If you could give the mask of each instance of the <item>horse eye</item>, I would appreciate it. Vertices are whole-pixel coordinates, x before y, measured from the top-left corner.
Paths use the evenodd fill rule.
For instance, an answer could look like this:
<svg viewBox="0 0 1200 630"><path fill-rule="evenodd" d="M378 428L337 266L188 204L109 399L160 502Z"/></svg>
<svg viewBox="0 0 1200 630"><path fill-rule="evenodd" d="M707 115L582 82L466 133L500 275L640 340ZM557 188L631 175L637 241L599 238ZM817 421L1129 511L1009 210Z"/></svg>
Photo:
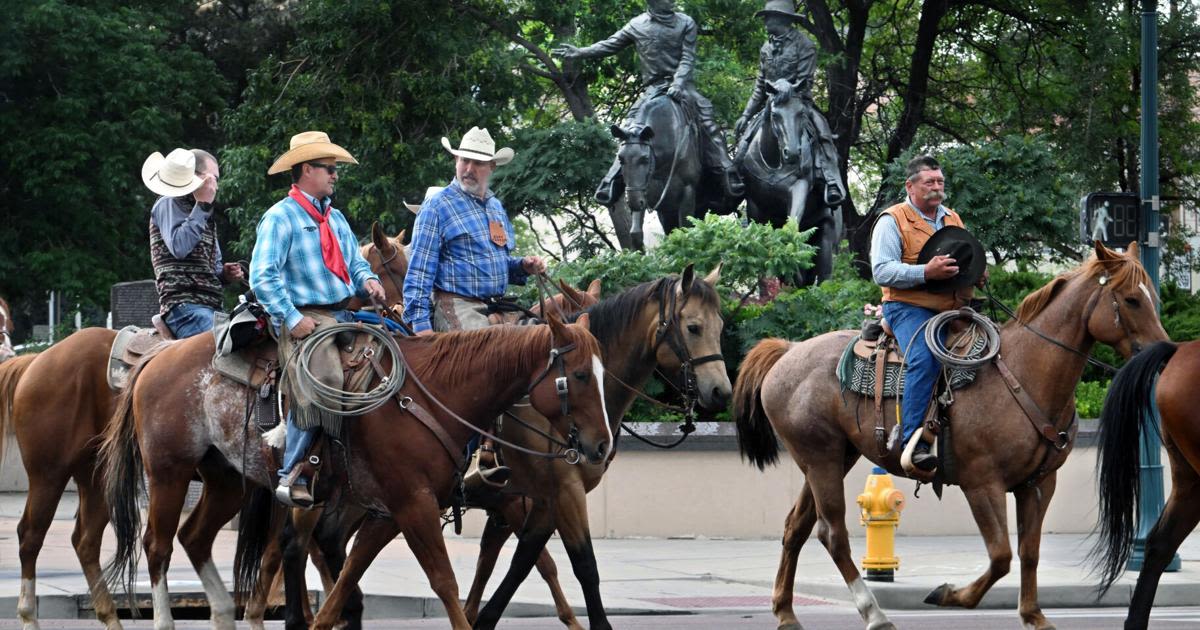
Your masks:
<svg viewBox="0 0 1200 630"><path fill-rule="evenodd" d="M589 373L585 371L576 371L574 374L575 378L582 382L587 382L589 375Z"/></svg>
<svg viewBox="0 0 1200 630"><path fill-rule="evenodd" d="M1136 308L1140 306L1139 300L1133 297L1126 297L1125 300L1126 304L1131 307Z"/></svg>
<svg viewBox="0 0 1200 630"><path fill-rule="evenodd" d="M690 333L699 335L701 331L701 326L697 324L689 324L687 328Z"/></svg>

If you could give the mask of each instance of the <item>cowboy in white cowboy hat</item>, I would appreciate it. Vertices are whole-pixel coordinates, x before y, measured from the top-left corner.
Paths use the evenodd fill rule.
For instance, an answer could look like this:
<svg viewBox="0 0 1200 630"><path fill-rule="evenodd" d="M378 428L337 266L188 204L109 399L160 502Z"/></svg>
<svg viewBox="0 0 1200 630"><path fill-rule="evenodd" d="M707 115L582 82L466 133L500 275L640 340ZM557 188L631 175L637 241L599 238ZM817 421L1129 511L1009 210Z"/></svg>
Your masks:
<svg viewBox="0 0 1200 630"><path fill-rule="evenodd" d="M339 178L338 163L358 164L351 154L320 131L309 131L292 136L289 149L268 169L268 174L291 172L292 186L288 195L269 209L259 222L250 271L250 283L260 303L288 333L280 335L280 357L292 357L318 325L352 321L352 314L344 309L352 296L371 297L381 302L386 299L381 283L359 251L358 242L343 214L331 206L331 196ZM308 483L311 470L295 465L306 455L318 426L339 421L312 404L313 399L295 377L296 361L286 361L289 369L282 382L290 399L286 447L276 497L286 504L309 507L313 500ZM324 384L340 389L344 386L340 360L333 337L312 351L308 370Z"/></svg>
<svg viewBox="0 0 1200 630"><path fill-rule="evenodd" d="M220 172L216 159L205 150L176 148L165 157L157 151L145 160L141 176L147 188L160 196L152 207L149 228L150 251L160 305L159 316L175 338L186 338L212 329L214 312L223 306L223 284L243 279L243 271L238 263L223 263L212 215Z"/></svg>
<svg viewBox="0 0 1200 630"><path fill-rule="evenodd" d="M427 202L437 193L443 190L446 187L440 186L429 186L424 195L422 202L417 204L404 203L405 207L414 215L418 213L422 205Z"/></svg>

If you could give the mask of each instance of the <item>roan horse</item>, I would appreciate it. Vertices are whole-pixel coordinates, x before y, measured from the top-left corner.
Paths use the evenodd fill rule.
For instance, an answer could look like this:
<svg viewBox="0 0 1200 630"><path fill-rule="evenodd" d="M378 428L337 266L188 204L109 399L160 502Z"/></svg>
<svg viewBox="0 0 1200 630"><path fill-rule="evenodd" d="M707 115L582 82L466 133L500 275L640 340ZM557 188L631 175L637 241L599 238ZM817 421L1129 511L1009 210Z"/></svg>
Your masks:
<svg viewBox="0 0 1200 630"><path fill-rule="evenodd" d="M1161 420L1161 433L1171 465L1172 492L1158 520L1146 538L1143 564L1137 580L1124 627L1128 630L1146 629L1160 578L1182 542L1200 522L1200 388L1196 388L1196 375L1200 367L1200 340L1181 344L1162 342L1150 346L1135 356L1118 372L1110 387L1100 420L1099 468L1100 512L1100 536L1092 553L1102 570L1102 589L1107 590L1123 571L1129 559L1137 527L1135 512L1140 491L1141 440L1143 432L1153 427L1153 411L1156 406Z"/></svg>
<svg viewBox="0 0 1200 630"><path fill-rule="evenodd" d="M640 111L637 121L627 128L614 125L609 129L621 143L618 154L625 184L624 201L632 215L629 237L633 247L640 250L644 247L643 224L646 211L657 211L665 233L686 225L686 217L697 216L697 198L700 193L702 168L700 154L699 136L692 120L685 112L685 106L664 93L647 100Z"/></svg>
<svg viewBox="0 0 1200 630"><path fill-rule="evenodd" d="M828 278L832 273L832 263L839 233L835 210L824 202L824 181L815 165L816 138L805 101L797 95L780 102L777 96L779 92L773 84L767 82L766 89L770 97L760 116L756 130L740 155L734 158L746 186L747 214L750 220L766 223L780 229L788 219L794 220L800 230L816 229L810 239L818 249L814 267L799 272L796 281L802 285L811 284Z"/></svg>
<svg viewBox="0 0 1200 630"><path fill-rule="evenodd" d="M719 344L723 325L718 296L714 288L719 277L719 267L703 279L696 278L691 264L680 274L635 286L587 310L610 377L606 381L605 397L613 433L618 433L623 417L656 367L670 374L682 374L689 401L711 412L725 409L732 391ZM508 573L475 621L475 628L493 628L515 592L536 561L552 592L560 619L570 627L579 628L555 578L557 571L544 548L556 528L583 589L592 630L610 627L600 596L598 569L590 538L586 494L599 484L609 463L567 466L560 462L547 463L502 447L504 462L513 468L513 479L506 491L489 493L489 518L483 534L475 578L466 605L468 618L474 617L488 579L505 540L521 524L520 539ZM532 449L545 442L546 420L521 408L503 424L502 436ZM512 493L531 497L532 505Z"/></svg>
<svg viewBox="0 0 1200 630"><path fill-rule="evenodd" d="M104 472L96 467L99 439L113 414L118 393L108 387L106 375L109 351L117 332L103 328L87 328L74 333L38 355L21 355L0 365L0 448L7 433L15 433L29 481L25 508L18 527L21 566L21 590L18 601L18 615L26 630L37 629L36 562L67 481L73 479L78 490L79 506L72 540L92 597L92 605L99 621L111 629L121 628L113 600L101 575L100 544L109 515L103 492ZM400 291L390 286L388 277L403 277L407 264L403 256L395 257L402 234L390 239L375 225L371 242L363 246L362 253L382 280L389 299L400 300ZM186 536L180 536L185 545L190 541Z"/></svg>
<svg viewBox="0 0 1200 630"><path fill-rule="evenodd" d="M439 504L450 497L458 456L473 430L455 421L455 415L483 425L528 392L533 406L556 420L554 429L568 439L569 447L588 461L603 461L614 442L602 403L603 369L595 339L587 332L587 319L566 326L551 316L548 326L498 327L431 337L404 337L396 340L408 368L396 401L356 418L346 426L348 448L356 455L347 470L349 493L379 513L361 526L355 545L313 627L327 629L334 625L345 600L375 555L401 531L429 577L455 628L467 628L439 525ZM198 336L169 346L135 368L101 445L102 463L110 473L105 489L118 545L110 570L131 580L140 515L136 500L143 469L149 481L149 507L144 542L157 627L172 627L166 573L188 481L197 469L205 481L204 494L189 520L194 535L185 547L205 586L215 628L234 628L234 602L211 561L211 549L217 530L240 509L243 480L263 488L273 488L276 466L266 455L265 443L245 429L244 392L209 368L213 347L211 336ZM235 561L244 576L254 576L268 531L242 529ZM267 491L255 494L264 500L252 513L269 513L272 499ZM468 384L473 396L460 395Z"/></svg>
<svg viewBox="0 0 1200 630"><path fill-rule="evenodd" d="M1155 307L1149 277L1137 259L1134 244L1122 255L1096 244L1095 257L1029 295L1001 332L1001 355L1032 402L1023 403L1043 412L1026 416L994 363L982 367L972 387L958 391L948 411L956 437L952 449L959 483L986 544L991 564L977 580L962 589L944 583L924 600L938 606L974 608L992 585L1009 571L1012 555L1007 530L1005 493L1015 493L1021 578L1019 613L1025 627L1036 630L1052 628L1038 605L1036 576L1042 521L1055 488L1056 470L1065 458L1074 437L1074 391L1094 342L1107 343L1127 358L1146 344L1167 339ZM871 422L861 423L861 416L872 416L872 400L841 390L834 368L854 331L836 331L797 343L776 339L761 340L745 358L734 390L734 411L742 454L761 468L778 460L778 435L805 476L805 485L786 520L781 560L774 584L773 609L782 629L800 629L791 601L798 553L819 520L819 537L838 567L869 630L894 629L860 575L851 555L845 521L843 478L861 454L895 474L901 474L898 454L879 458ZM1067 434L1056 444L1049 441L1046 423ZM894 398L884 406L884 418L895 417Z"/></svg>

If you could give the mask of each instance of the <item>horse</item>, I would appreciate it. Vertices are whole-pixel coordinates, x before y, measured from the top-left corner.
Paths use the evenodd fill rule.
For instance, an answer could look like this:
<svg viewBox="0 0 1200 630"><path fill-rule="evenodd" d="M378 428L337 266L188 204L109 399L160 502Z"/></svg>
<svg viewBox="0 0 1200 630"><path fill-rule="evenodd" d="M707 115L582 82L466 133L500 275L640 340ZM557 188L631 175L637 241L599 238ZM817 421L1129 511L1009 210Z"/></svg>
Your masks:
<svg viewBox="0 0 1200 630"><path fill-rule="evenodd" d="M439 503L448 499L457 471L458 457L474 430L463 424L493 417L528 393L534 407L555 419L554 430L565 438L564 448L589 461L604 461L613 442L602 400L603 367L586 319L566 325L551 315L547 326L499 327L428 337L400 337L396 342L408 369L395 401L356 418L346 426L347 447L359 455L345 470L348 494L376 512L359 529L354 546L330 595L314 621L314 628L331 629L347 596L379 550L402 531L456 628L467 628L439 525ZM149 504L144 542L157 627L172 626L166 574L188 480L197 469L205 481L204 493L180 536L200 577L210 604L214 628L234 628L234 602L211 561L211 546L218 529L240 509L243 482L268 490L274 486L276 467L262 439L244 430L243 390L209 369L214 344L210 336L198 336L168 346L136 367L103 438L102 461L110 473L105 489L118 545L108 575L132 580L136 534L141 522L136 498L143 471L149 482ZM242 528L235 560L253 593L255 572L267 539L266 530ZM250 515L269 513L274 498L262 490ZM472 396L460 395L468 383ZM448 457L432 456L445 449ZM480 373L480 364L493 369Z"/></svg>
<svg viewBox="0 0 1200 630"><path fill-rule="evenodd" d="M4 362L16 355L11 340L11 334L13 330L11 311L9 304L2 298L0 298L0 362Z"/></svg>
<svg viewBox="0 0 1200 630"><path fill-rule="evenodd" d="M290 520L281 524L281 545L272 545L264 556L259 574L258 587L250 596L245 606L245 619L254 627L263 627L267 605L268 586L281 565L285 579L285 627L306 628L313 622L307 594L306 577L307 558L315 545L329 569L329 576L322 574L322 580L329 579L326 591L331 589L333 580L344 563L347 543L366 515L366 509L345 501L327 513L325 505L308 510L294 509L289 512ZM558 283L561 292L546 299L546 308L559 312L578 312L599 302L601 284L599 279L592 281L586 290L579 290L562 281ZM343 608L343 618L351 628L361 627L361 593L354 593ZM501 313L503 323L520 323L520 312ZM541 313L543 304L532 305L530 311L536 315Z"/></svg>
<svg viewBox="0 0 1200 630"><path fill-rule="evenodd" d="M108 355L117 331L101 328L84 328L39 354L21 355L0 365L0 453L7 433L15 433L29 481L25 507L18 528L21 568L21 589L18 601L18 615L26 630L37 629L36 562L68 480L74 480L78 492L79 506L72 541L87 581L97 619L110 630L121 628L109 589L101 576L100 547L103 531L108 522L108 508L103 495L103 469L97 469L97 445L114 412L117 395L107 384ZM396 259L395 250L401 247L402 233L389 239L376 224L372 231L372 240L360 250L381 278L389 300L400 301L400 291L391 289L386 277L403 276L408 264L402 256Z"/></svg>
<svg viewBox="0 0 1200 630"><path fill-rule="evenodd" d="M747 213L749 219L781 228L787 220L794 220L800 230L816 229L810 239L818 248L814 266L797 274L796 281L803 286L830 278L839 232L835 208L824 203L824 179L815 163L817 137L809 116L809 105L797 95L780 101L779 91L772 83L766 83L766 90L770 95L750 138L735 160L746 187Z"/></svg>
<svg viewBox="0 0 1200 630"><path fill-rule="evenodd" d="M1040 630L1053 628L1038 606L1036 577L1042 521L1055 489L1056 471L1069 453L1075 435L1074 392L1094 343L1105 343L1127 358L1144 346L1168 338L1159 320L1149 277L1137 259L1136 243L1123 255L1096 243L1094 257L1029 295L1000 333L1002 360L980 367L974 384L955 393L955 402L946 410L956 438L950 447L957 478L986 544L990 562L981 577L962 589L943 583L924 600L937 606L974 608L990 587L1009 571L1012 555L1007 530L1005 493L1012 492L1016 499L1021 582L1018 611L1025 628ZM745 358L733 392L740 453L761 469L778 461L779 437L806 478L804 486L785 522L781 560L775 579L772 608L782 630L801 628L791 604L798 552L819 520L819 537L840 571L869 630L893 629L851 558L845 519L843 478L862 454L891 473L903 475L896 451L880 456L871 422L860 424L864 403L870 418L873 400L842 390L834 369L855 331L836 331L795 343L778 339L761 340ZM894 399L885 402L883 418L897 417Z"/></svg>
<svg viewBox="0 0 1200 630"><path fill-rule="evenodd" d="M665 234L685 225L687 217L697 216L697 199L700 192L702 170L699 133L683 105L664 93L648 98L642 107L636 121L626 128L616 125L610 127L611 134L621 142L618 155L625 184L624 201L632 215L629 239L633 248L644 249L643 224L646 211L658 211Z"/></svg>
<svg viewBox="0 0 1200 630"><path fill-rule="evenodd" d="M482 538L476 573L466 604L467 616L475 620L475 628L493 628L535 562L551 588L559 618L569 627L580 628L558 584L556 567L544 547L557 529L584 591L591 629L610 628L599 592L599 574L591 542L585 494L600 484L609 462L571 467L556 461L551 465L502 446L503 461L514 469L510 487L475 499L488 507L489 517ZM613 434L620 430L621 420L655 369L671 374L682 374L687 401L709 411L724 410L732 392L720 346L722 323L719 298L714 288L719 277L719 267L701 280L689 264L681 274L637 285L586 310L611 378L606 380L605 396ZM548 421L520 407L504 422L502 436L530 449L543 442ZM518 524L522 524L517 549L505 578L482 611L476 615L484 589L504 542Z"/></svg>
<svg viewBox="0 0 1200 630"><path fill-rule="evenodd" d="M1200 340L1186 343L1159 342L1145 349L1123 366L1111 383L1100 419L1100 437L1098 455L1100 506L1100 534L1092 554L1102 572L1101 589L1106 591L1124 570L1131 553L1137 528L1135 510L1140 492L1141 441L1143 432L1151 429L1155 407L1161 420L1160 432L1169 457L1172 480L1172 491L1163 511L1146 538L1143 564L1133 593L1124 627L1129 630L1146 628L1160 578L1182 542L1200 521L1200 411L1200 393L1195 386L1196 369L1200 366Z"/></svg>

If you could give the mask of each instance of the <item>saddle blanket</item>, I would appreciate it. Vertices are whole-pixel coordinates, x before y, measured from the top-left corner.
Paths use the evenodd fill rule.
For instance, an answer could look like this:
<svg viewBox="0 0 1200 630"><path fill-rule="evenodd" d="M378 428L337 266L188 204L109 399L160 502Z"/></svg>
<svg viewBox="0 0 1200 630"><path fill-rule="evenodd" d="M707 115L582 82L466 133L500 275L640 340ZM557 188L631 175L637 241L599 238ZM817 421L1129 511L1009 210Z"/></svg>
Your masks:
<svg viewBox="0 0 1200 630"><path fill-rule="evenodd" d="M836 368L836 374L842 388L869 397L874 397L877 377L874 361L862 357L854 352L855 346L859 341L861 335L856 335L847 346ZM884 398L895 398L903 395L904 387L904 377L900 363L888 360L885 369L883 394ZM948 372L948 378L951 389L959 389L974 383L977 370L950 368ZM973 342L971 352L976 353L981 352L988 339L982 335L977 335Z"/></svg>

